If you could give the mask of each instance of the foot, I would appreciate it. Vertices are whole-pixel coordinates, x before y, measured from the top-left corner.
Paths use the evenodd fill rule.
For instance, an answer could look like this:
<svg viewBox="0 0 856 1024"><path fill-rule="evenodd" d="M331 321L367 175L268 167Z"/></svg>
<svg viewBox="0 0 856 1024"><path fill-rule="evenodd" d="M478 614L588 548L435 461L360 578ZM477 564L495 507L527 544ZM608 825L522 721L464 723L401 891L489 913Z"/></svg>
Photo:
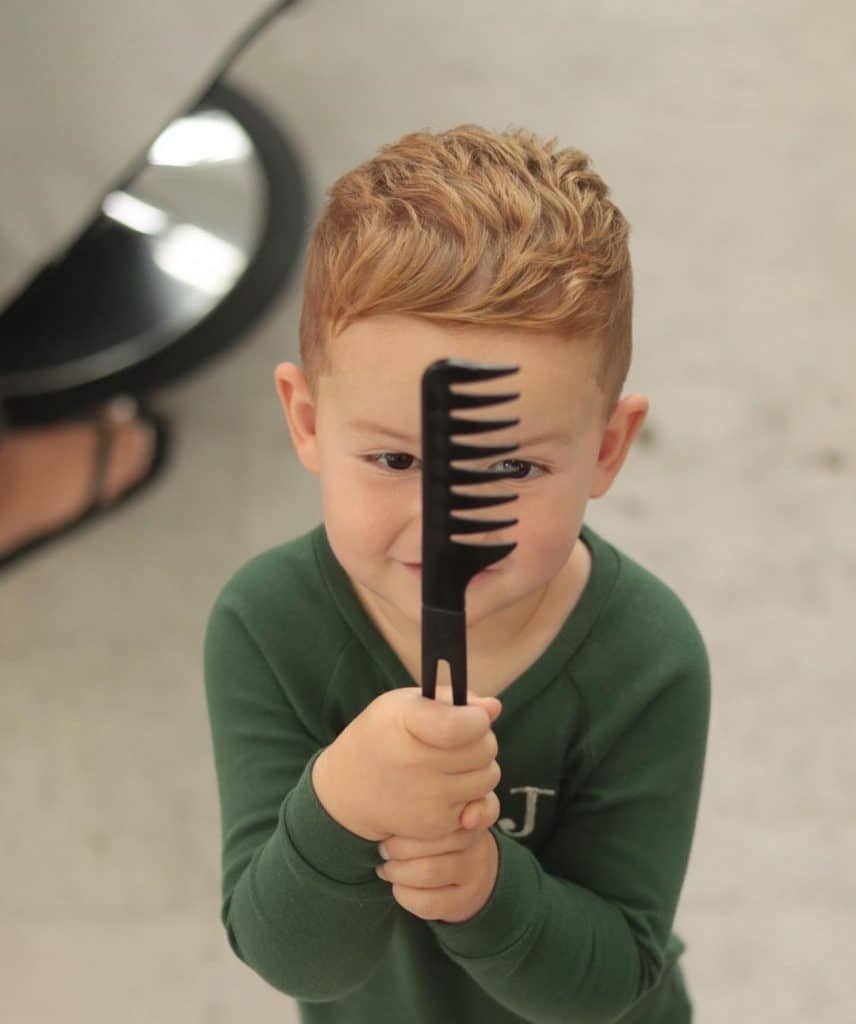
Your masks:
<svg viewBox="0 0 856 1024"><path fill-rule="evenodd" d="M52 532L82 514L90 502L96 450L97 428L94 423L80 422L14 430L0 440L0 558L25 543ZM150 427L136 418L133 403L120 400L108 404L113 437L105 477L99 498L101 506L111 503L144 475L152 459L154 448L154 433Z"/></svg>

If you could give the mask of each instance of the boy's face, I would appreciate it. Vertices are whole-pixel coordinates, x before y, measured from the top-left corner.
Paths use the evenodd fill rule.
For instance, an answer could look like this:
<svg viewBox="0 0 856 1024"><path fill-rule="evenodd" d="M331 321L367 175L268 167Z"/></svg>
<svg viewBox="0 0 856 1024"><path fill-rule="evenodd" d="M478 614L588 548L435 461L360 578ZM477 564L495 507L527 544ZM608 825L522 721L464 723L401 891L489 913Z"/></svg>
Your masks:
<svg viewBox="0 0 856 1024"><path fill-rule="evenodd" d="M518 542L512 553L470 582L465 599L469 649L486 653L514 630L515 609L532 611L574 551L588 499L606 492L648 407L644 396L624 397L605 428L602 421L604 396L596 382L598 352L591 346L571 344L557 337L505 328L442 325L408 316L386 315L357 321L331 341L331 375L320 378L317 405L313 406L303 372L292 363L276 367L277 385L298 455L306 468L320 476L325 525L332 549L356 585L401 633L417 640L421 618L421 577L406 565L421 562L421 375L431 362L446 357L521 367L517 375L455 387L470 394L520 393L520 399L462 413L463 418L484 419L520 418L518 426L468 437L466 442L479 445L521 444L518 451L497 458L466 462L466 468L514 468L521 479L461 488L461 493L488 494L516 493L519 499L507 505L458 513L472 519L518 518L519 522L508 529L460 538L468 544Z"/></svg>

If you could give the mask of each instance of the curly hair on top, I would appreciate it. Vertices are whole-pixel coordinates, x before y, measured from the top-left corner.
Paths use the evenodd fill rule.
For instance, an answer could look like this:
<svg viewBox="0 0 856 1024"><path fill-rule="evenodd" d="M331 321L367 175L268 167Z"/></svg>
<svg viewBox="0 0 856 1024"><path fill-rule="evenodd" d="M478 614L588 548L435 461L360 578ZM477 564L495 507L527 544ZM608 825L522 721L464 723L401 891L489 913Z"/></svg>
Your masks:
<svg viewBox="0 0 856 1024"><path fill-rule="evenodd" d="M310 239L305 264L299 350L312 395L317 396L317 377L331 371L325 341L359 318L390 313L407 314L442 322L533 329L600 346L599 380L607 418L619 398L631 359L633 284L628 242L629 224L608 197L610 191L584 152L571 148L555 150L556 138L541 143L533 133L517 128L495 133L470 123L441 132L421 131L407 134L335 181Z"/></svg>

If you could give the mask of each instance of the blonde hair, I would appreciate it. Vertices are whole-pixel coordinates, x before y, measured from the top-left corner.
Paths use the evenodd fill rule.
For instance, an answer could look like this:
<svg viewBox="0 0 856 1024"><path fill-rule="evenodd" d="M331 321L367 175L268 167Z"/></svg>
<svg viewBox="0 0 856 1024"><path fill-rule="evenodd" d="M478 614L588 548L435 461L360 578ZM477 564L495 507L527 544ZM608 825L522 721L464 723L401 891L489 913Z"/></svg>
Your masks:
<svg viewBox="0 0 856 1024"><path fill-rule="evenodd" d="M629 226L584 152L570 148L555 151L555 137L542 144L532 133L517 128L496 134L471 123L440 132L420 131L406 135L336 181L310 239L306 260L299 350L312 395L317 398L317 377L332 371L325 341L359 318L388 313L407 314L442 322L528 328L596 344L602 349L597 381L605 397L604 422L618 401L631 359L633 282L628 245Z"/></svg>

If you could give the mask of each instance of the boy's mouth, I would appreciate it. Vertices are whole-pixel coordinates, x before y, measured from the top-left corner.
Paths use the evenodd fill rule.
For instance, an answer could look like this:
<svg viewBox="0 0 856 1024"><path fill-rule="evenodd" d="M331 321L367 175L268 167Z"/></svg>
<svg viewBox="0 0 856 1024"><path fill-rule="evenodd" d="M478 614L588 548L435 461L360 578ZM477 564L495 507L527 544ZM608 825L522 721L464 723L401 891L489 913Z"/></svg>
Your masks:
<svg viewBox="0 0 856 1024"><path fill-rule="evenodd" d="M421 563L400 563L406 568L417 575L421 576L421 571L422 567ZM492 569L486 569L476 575L474 578L480 578L491 572L496 571Z"/></svg>

